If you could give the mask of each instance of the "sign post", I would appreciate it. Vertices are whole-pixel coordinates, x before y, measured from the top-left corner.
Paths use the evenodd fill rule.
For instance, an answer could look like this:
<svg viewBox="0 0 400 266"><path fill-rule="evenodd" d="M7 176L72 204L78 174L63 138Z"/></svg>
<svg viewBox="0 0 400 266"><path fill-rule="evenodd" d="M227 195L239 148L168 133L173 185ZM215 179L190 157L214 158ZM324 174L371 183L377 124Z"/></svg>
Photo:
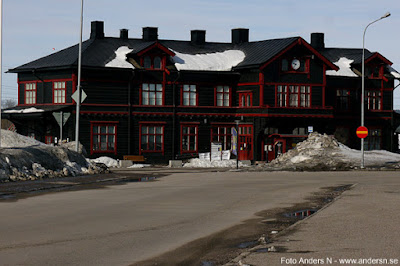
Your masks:
<svg viewBox="0 0 400 266"><path fill-rule="evenodd" d="M71 114L72 113L68 113L70 112L65 113L63 111L59 112L53 112L53 115L60 127L60 136L59 141L62 141L63 137L63 126L65 125Z"/></svg>
<svg viewBox="0 0 400 266"><path fill-rule="evenodd" d="M364 168L364 146L363 148L364 141L363 141L368 135L368 129L364 126L359 126L356 131L357 137L361 139L362 145L361 149L362 153L361 164L361 168Z"/></svg>

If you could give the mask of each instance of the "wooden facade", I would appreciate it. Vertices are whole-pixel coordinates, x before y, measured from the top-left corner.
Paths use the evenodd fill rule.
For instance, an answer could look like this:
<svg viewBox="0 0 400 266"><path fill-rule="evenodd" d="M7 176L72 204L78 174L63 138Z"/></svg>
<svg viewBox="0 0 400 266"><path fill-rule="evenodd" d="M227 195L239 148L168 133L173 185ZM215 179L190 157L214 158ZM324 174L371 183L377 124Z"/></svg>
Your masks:
<svg viewBox="0 0 400 266"><path fill-rule="evenodd" d="M84 43L82 76L81 85L88 97L81 105L80 140L91 157L107 156L120 158L124 155L144 155L148 162L164 163L172 159L197 157L199 153L210 152L211 142L221 142L224 149L231 149L231 130L239 120L239 160L270 160L292 148L307 137L309 130L335 135L340 141L353 148L360 147L355 135L355 128L359 125L361 80L360 76L326 75L340 70L335 61L346 56L347 49L326 49L321 34L317 34L318 40L310 44L300 37L253 42L248 42L248 29L236 29L232 31L232 43L206 43L204 31L192 31L192 41L157 40L157 28L143 28L143 39L129 39L126 30L121 31L121 38L104 37L103 22L92 22L92 37ZM18 74L18 105L14 110L24 110L31 107L38 108L41 112L3 112L6 117L14 122L19 133L32 136L43 142L59 137L59 127L51 113L60 111L72 113L63 130L64 139L74 140L75 104L70 95L75 92L77 83L77 45L62 51L11 70ZM371 70L366 81L366 125L370 130L371 137L366 142L367 148L393 150L397 148L393 138L393 101L394 77L387 68L392 63L377 53L368 53L367 65ZM183 53L193 55L219 53L230 50L241 51L246 57L229 69L179 69L176 63L187 63L178 56ZM109 62L119 56L114 54L121 46L129 50L124 56L124 63L129 66L108 66ZM357 74L361 65L353 57L352 71ZM356 51L361 58L361 48Z"/></svg>

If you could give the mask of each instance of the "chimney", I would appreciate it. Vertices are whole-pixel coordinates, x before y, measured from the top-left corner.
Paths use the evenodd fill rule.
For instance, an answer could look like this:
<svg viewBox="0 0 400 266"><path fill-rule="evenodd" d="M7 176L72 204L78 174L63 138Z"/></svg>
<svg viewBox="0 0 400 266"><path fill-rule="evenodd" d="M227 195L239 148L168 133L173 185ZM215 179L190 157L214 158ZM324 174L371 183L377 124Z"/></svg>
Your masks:
<svg viewBox="0 0 400 266"><path fill-rule="evenodd" d="M120 32L120 39L127 40L128 38L128 29L121 29Z"/></svg>
<svg viewBox="0 0 400 266"><path fill-rule="evenodd" d="M102 21L92 21L91 24L91 31L90 38L93 39L99 39L104 38L104 22Z"/></svg>
<svg viewBox="0 0 400 266"><path fill-rule="evenodd" d="M156 41L158 38L158 28L156 27L143 27L143 32L142 39L145 41Z"/></svg>
<svg viewBox="0 0 400 266"><path fill-rule="evenodd" d="M325 48L324 37L324 33L311 33L311 46L316 49L323 49Z"/></svg>
<svg viewBox="0 0 400 266"><path fill-rule="evenodd" d="M237 29L232 29L232 43L234 44L247 43L249 40L249 29L243 28L235 28Z"/></svg>
<svg viewBox="0 0 400 266"><path fill-rule="evenodd" d="M203 45L205 44L206 32L205 30L192 30L191 33L191 44L196 45Z"/></svg>

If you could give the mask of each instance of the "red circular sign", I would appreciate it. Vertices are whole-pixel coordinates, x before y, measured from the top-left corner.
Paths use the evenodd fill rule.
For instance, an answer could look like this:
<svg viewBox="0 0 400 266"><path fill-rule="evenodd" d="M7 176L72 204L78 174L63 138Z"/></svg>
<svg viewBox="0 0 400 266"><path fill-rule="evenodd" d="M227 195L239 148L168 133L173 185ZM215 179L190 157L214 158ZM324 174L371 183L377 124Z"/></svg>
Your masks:
<svg viewBox="0 0 400 266"><path fill-rule="evenodd" d="M359 139L360 138L364 138L368 136L368 129L365 127L363 126L361 126L357 128L356 133Z"/></svg>

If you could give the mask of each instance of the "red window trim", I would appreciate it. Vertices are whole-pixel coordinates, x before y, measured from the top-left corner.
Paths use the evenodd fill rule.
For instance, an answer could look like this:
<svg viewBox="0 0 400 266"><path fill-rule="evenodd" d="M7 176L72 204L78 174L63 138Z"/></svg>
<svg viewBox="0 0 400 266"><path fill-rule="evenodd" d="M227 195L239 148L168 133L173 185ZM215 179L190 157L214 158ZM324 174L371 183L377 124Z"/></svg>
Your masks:
<svg viewBox="0 0 400 266"><path fill-rule="evenodd" d="M54 143L54 136L46 135L45 138L45 144L50 144ZM48 140L49 137L50 139L50 141L46 141Z"/></svg>
<svg viewBox="0 0 400 266"><path fill-rule="evenodd" d="M235 124L227 124L215 123L211 123L211 126L210 135L212 142L214 138L213 137L214 135L218 136L218 138L219 140L221 136L225 136L227 137L227 141L228 143L228 138L230 142L231 141L232 133L231 129L235 127ZM217 130L217 128L225 128L227 129L227 133L225 134L221 134L217 132L214 133L214 130ZM226 145L227 143L224 143L224 145L223 149L227 148ZM231 144L232 146L232 143Z"/></svg>
<svg viewBox="0 0 400 266"><path fill-rule="evenodd" d="M199 105L198 84L182 84L180 87L180 91L181 91L180 95L181 95L180 99L181 105L180 107L198 107ZM196 90L195 94L196 100L196 104L194 105L184 105L184 93L189 93L190 95L190 92L184 92L184 87L185 85L192 86L196 86ZM190 96L189 98L189 104L190 102Z"/></svg>
<svg viewBox="0 0 400 266"><path fill-rule="evenodd" d="M238 94L239 99L238 104L240 108L252 108L253 106L253 93L250 91L239 91ZM250 96L250 104L248 107L247 102L247 97ZM243 95L245 98L245 103L243 106L243 100L242 102Z"/></svg>
<svg viewBox="0 0 400 266"><path fill-rule="evenodd" d="M163 71L165 70L166 63L166 59L165 55L159 54L144 54L140 59L140 65L146 70ZM155 57L159 57L161 60L161 67L159 68L154 68L154 61ZM146 57L150 57L151 61L151 67L147 68L144 67L144 58Z"/></svg>
<svg viewBox="0 0 400 266"><path fill-rule="evenodd" d="M32 81L34 82L23 82L20 84L24 84L24 104L22 105L35 105L37 104L37 83L39 82L35 81ZM28 84L35 84L35 90L34 88L35 94L35 101L34 103L30 103L28 104L27 101L27 96L26 91L27 93L26 86Z"/></svg>
<svg viewBox="0 0 400 266"><path fill-rule="evenodd" d="M118 126L119 122L117 121L90 121L90 154L100 153L104 153L117 154L117 140ZM114 145L114 149L113 151L109 150L105 151L101 150L93 150L93 127L96 126L100 126L98 125L109 126L115 126L115 130L113 135L115 136Z"/></svg>
<svg viewBox="0 0 400 266"><path fill-rule="evenodd" d="M142 82L141 84L139 93L140 93L139 101L139 105L141 106L152 107L165 107L165 84L164 82L160 83L154 83L146 82ZM162 85L162 104L160 105L154 104L156 105L149 105L151 104L145 105L143 103L143 84L151 84L158 85L158 84ZM157 92L156 90L155 92Z"/></svg>
<svg viewBox="0 0 400 266"><path fill-rule="evenodd" d="M313 86L309 84L275 84L275 108L293 108L297 109L313 108L312 101L312 90ZM278 103L278 86L286 86L287 88L285 94L286 102L286 106L279 106ZM290 106L290 86L296 86L298 87L298 91L297 93L298 97L297 102L298 100L298 106ZM301 96L302 94L309 95L309 105L307 106L300 106L301 104ZM301 88L302 86L311 88L309 93L301 93Z"/></svg>
<svg viewBox="0 0 400 266"><path fill-rule="evenodd" d="M67 96L68 98L67 91L67 81L65 80L52 80L52 104L57 105L63 105L67 103ZM65 94L65 98L64 102L56 103L55 102L55 90L56 90L54 87L56 82L57 83L59 82L63 82L65 83L65 87L60 89L61 88L56 88L61 91L63 90Z"/></svg>
<svg viewBox="0 0 400 266"><path fill-rule="evenodd" d="M139 122L139 155L140 155L144 153L160 153L163 155L164 155L165 135L165 128L166 122L160 122L142 121L144 122ZM143 126L150 127L150 126L157 127L162 127L162 145L161 150L142 150L142 128ZM156 135L161 135L159 134L153 134Z"/></svg>
<svg viewBox="0 0 400 266"><path fill-rule="evenodd" d="M180 133L180 148L181 154L190 153L198 153L199 135L199 122L191 122L187 123L183 123L181 124ZM195 137L196 145L195 150L184 150L183 147L182 143L183 141L183 127L185 127L196 128L196 132ZM187 134L184 136L189 136L194 134Z"/></svg>
<svg viewBox="0 0 400 266"><path fill-rule="evenodd" d="M365 96L364 94L365 100L366 110L373 112L382 111L383 109L383 93L381 89L365 89ZM378 109L370 109L369 101L369 98L380 98L379 107ZM368 96L368 92L379 92L380 94L380 96L370 97Z"/></svg>
<svg viewBox="0 0 400 266"><path fill-rule="evenodd" d="M231 107L232 105L232 87L228 85L218 85L214 87L214 107L220 108L224 108ZM228 91L229 99L229 105L227 106L218 106L217 99L217 87L219 87L220 86L225 87L229 87L229 93ZM223 94L223 96L227 93L223 92L218 94ZM223 103L225 98L226 97L223 97Z"/></svg>

